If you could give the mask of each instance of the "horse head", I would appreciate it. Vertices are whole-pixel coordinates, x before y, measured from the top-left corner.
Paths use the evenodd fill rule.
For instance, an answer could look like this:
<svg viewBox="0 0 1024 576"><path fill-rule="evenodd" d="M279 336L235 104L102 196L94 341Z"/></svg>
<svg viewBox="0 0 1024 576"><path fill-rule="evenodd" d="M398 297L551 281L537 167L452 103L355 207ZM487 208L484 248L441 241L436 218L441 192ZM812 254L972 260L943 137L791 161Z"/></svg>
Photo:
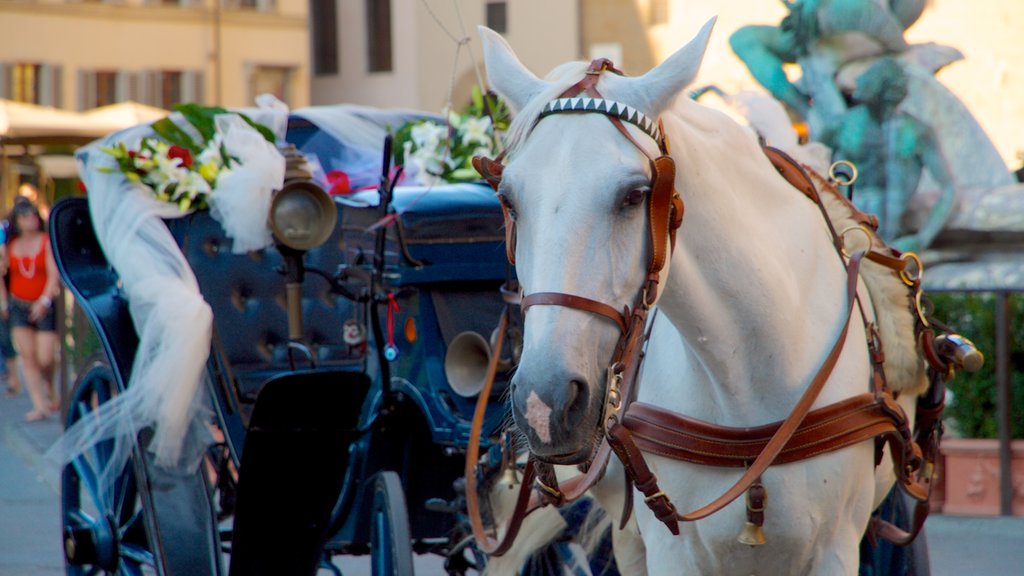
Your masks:
<svg viewBox="0 0 1024 576"><path fill-rule="evenodd" d="M492 172L501 172L498 193L506 212L506 225L516 230L508 236L524 296L525 328L521 360L511 386L512 413L535 455L553 463L576 463L588 460L601 434L611 364L639 300L653 304L664 285L670 242L667 229L682 216L681 205L664 206L667 198L676 201L674 171L659 169L668 159L667 145L660 131L658 119L697 74L714 21L709 21L691 42L643 76L630 78L608 71L604 62L564 64L542 80L529 71L499 35L481 27L489 80L517 116L508 133L509 148L503 169L491 164Z"/></svg>

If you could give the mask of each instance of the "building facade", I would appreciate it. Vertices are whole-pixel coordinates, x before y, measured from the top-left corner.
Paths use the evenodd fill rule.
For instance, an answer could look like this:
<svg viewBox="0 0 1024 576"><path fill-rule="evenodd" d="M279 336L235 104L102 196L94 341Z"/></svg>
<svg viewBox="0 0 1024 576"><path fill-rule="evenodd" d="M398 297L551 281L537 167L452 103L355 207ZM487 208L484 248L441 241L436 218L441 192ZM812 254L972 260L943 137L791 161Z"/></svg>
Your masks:
<svg viewBox="0 0 1024 576"><path fill-rule="evenodd" d="M439 112L449 100L456 110L465 105L477 80L474 63L483 71L482 54L477 27L484 24L502 33L513 46L526 66L540 74L567 60L577 59L580 54L579 1L538 0L310 0L313 41L311 99L313 104L348 103Z"/></svg>
<svg viewBox="0 0 1024 576"><path fill-rule="evenodd" d="M269 91L296 108L309 104L309 44L307 0L0 0L0 98L78 110L131 100L166 109L183 102L237 106L251 106L255 95Z"/></svg>

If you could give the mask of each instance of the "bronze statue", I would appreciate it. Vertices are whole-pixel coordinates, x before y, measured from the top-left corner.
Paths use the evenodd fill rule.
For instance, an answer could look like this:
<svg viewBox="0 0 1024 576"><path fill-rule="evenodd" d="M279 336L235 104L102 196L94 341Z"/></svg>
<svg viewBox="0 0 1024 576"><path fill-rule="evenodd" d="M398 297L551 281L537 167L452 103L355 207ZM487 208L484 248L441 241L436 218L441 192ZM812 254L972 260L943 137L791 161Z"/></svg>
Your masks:
<svg viewBox="0 0 1024 576"><path fill-rule="evenodd" d="M908 94L908 78L903 66L892 58L880 58L859 76L852 97L854 104L824 131L822 141L833 149L833 158L852 161L857 166L859 174L855 189L854 201L861 210L878 216L881 237L892 240L894 247L904 251L920 251L928 246L950 218L956 198L956 180L949 167L942 148L928 124L899 107ZM926 220L917 231L909 229L904 217L908 204L918 189L922 176L927 170L940 188L940 193Z"/></svg>

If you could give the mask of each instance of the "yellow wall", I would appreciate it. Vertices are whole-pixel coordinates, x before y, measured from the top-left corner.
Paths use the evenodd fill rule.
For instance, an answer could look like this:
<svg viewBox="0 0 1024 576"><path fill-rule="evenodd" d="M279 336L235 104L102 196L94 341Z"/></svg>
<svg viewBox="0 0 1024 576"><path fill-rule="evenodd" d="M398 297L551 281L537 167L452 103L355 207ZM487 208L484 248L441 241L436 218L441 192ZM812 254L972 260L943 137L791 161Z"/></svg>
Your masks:
<svg viewBox="0 0 1024 576"><path fill-rule="evenodd" d="M309 101L309 37L306 18L307 8L305 0L276 0L277 8L273 13L224 9L220 14L220 102L216 102L217 90L216 41L217 19L213 0L201 0L192 6L172 7L145 4L143 0L127 0L121 3L85 3L44 0L33 2L0 0L0 60L7 62L24 61L62 66L62 108L75 109L78 103L77 70L106 68L133 71L161 68L204 71L205 103L238 106L249 106L247 71L254 65L291 66L298 70L291 82L292 107L306 106Z"/></svg>

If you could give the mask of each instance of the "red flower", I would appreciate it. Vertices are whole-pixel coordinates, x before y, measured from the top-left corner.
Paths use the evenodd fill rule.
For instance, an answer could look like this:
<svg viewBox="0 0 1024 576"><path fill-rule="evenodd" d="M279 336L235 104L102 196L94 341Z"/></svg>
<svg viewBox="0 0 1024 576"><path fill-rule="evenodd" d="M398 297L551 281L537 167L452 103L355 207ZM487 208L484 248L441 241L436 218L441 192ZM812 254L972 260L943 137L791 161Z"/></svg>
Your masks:
<svg viewBox="0 0 1024 576"><path fill-rule="evenodd" d="M352 192L348 175L344 171L338 170L332 170L326 174L327 181L331 186L329 193L331 195L345 195Z"/></svg>
<svg viewBox="0 0 1024 576"><path fill-rule="evenodd" d="M175 145L171 145L168 151L168 158L173 159L177 158L181 159L181 166L187 169L192 167L193 163L192 157L188 149Z"/></svg>

